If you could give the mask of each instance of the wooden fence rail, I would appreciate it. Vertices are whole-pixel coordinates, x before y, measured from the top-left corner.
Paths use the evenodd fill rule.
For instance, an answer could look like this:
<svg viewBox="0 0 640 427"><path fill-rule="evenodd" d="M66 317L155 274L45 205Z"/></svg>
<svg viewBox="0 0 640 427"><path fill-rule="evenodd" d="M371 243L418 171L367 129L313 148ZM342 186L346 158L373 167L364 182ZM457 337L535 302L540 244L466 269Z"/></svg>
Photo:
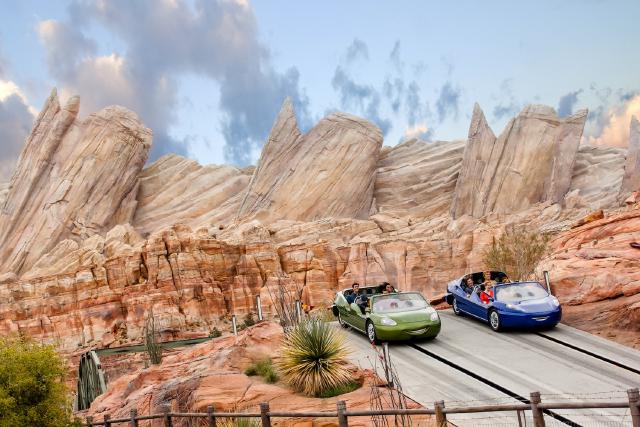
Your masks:
<svg viewBox="0 0 640 427"><path fill-rule="evenodd" d="M164 419L164 427L173 427L173 419L184 418L207 418L209 427L216 427L218 418L260 418L262 427L271 427L271 418L313 418L326 417L337 418L339 427L348 427L349 417L360 417L406 415L435 415L437 427L443 427L447 425L447 414L476 413L517 411L519 423L521 411L532 411L534 427L545 427L544 411L560 409L587 409L628 408L632 427L640 427L640 394L638 388L627 390L628 401L595 401L543 403L539 392L530 393L530 403L490 405L458 407L446 407L443 401L434 402L434 408L407 409L363 410L348 411L344 401L337 401L336 411L314 412L295 412L271 411L268 402L260 403L260 412L240 412L236 413L222 412L215 412L214 406L208 406L207 412L197 413L171 413L169 407L165 407L161 413L157 414L139 416L134 408L128 418L111 419L109 415L104 415L103 421L94 421L91 416L86 418L86 426L91 427L98 426L111 427L117 424L127 423L132 427L138 427L141 420Z"/></svg>

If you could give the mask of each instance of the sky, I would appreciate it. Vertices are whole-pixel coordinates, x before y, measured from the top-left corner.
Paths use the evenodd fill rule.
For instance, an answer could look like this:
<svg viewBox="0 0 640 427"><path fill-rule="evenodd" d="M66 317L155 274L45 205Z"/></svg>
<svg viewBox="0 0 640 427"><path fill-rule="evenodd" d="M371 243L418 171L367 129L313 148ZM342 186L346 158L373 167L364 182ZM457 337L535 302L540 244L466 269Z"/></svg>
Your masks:
<svg viewBox="0 0 640 427"><path fill-rule="evenodd" d="M291 97L301 129L305 132L331 111L344 111L369 119L383 130L385 145L393 146L413 136L428 141L465 139L474 103L479 103L496 135L527 103L550 104L563 118L585 107L590 111L583 142L622 146L627 144L631 115L640 116L639 2L605 0L516 2L511 1L399 2L359 1L286 2L282 0L126 0L20 1L0 0L0 181L8 180L34 119L54 86L63 101L76 93L81 99L81 118L114 103L134 110L155 134L150 161L170 152L196 159L202 164L225 163L241 166L255 163L285 97Z"/></svg>

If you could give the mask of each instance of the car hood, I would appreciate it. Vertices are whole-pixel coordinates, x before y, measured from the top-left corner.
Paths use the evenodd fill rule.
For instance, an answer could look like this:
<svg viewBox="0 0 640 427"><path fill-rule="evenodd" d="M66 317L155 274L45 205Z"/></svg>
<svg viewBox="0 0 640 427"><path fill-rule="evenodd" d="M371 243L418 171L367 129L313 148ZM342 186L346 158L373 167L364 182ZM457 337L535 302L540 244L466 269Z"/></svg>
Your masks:
<svg viewBox="0 0 640 427"><path fill-rule="evenodd" d="M543 312L554 311L558 309L553 303L553 297L545 297L545 298L523 301L511 304L517 307L516 311L521 311L527 313L538 313Z"/></svg>
<svg viewBox="0 0 640 427"><path fill-rule="evenodd" d="M402 312L398 312L385 314L379 314L380 317L387 317L392 319L398 323L406 323L425 322L430 321L430 316L433 311L429 309L421 309L415 310Z"/></svg>

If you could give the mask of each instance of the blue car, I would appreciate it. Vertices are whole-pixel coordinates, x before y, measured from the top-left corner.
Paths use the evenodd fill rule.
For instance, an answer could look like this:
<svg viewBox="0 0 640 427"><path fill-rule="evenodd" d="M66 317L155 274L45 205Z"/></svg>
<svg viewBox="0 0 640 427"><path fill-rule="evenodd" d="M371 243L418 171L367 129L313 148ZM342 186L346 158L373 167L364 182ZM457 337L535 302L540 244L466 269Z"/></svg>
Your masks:
<svg viewBox="0 0 640 427"><path fill-rule="evenodd" d="M493 287L493 295L483 294L485 287L481 282L485 279L482 272L466 275L449 283L447 287L446 302L452 306L455 315L468 315L488 323L495 332L506 328L523 329L545 329L554 327L561 321L562 311L559 300L548 292L547 288L535 281L512 282L500 283L506 280L506 276L503 272L491 271L491 280L497 282Z"/></svg>

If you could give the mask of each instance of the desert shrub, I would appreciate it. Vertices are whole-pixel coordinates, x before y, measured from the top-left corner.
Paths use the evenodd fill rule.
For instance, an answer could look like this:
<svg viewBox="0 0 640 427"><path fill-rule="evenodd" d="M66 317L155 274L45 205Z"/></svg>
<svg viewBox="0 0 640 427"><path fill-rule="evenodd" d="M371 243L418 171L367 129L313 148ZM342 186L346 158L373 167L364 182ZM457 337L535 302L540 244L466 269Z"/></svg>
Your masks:
<svg viewBox="0 0 640 427"><path fill-rule="evenodd" d="M351 382L332 388L326 390L320 393L316 393L315 397L326 398L338 396L344 394L349 393L359 388L360 388L360 384L355 381L351 381Z"/></svg>
<svg viewBox="0 0 640 427"><path fill-rule="evenodd" d="M70 398L64 380L67 371L65 362L55 351L52 346L41 345L24 338L0 338L0 427L26 426L59 427L75 426L80 425L78 421L72 419Z"/></svg>
<svg viewBox="0 0 640 427"><path fill-rule="evenodd" d="M273 383L277 382L279 378L276 371L274 367L271 359L265 359L251 365L245 370L245 374L249 376L260 376L268 383Z"/></svg>
<svg viewBox="0 0 640 427"><path fill-rule="evenodd" d="M216 327L214 327L210 332L209 337L214 338L220 337L222 334L222 332Z"/></svg>
<svg viewBox="0 0 640 427"><path fill-rule="evenodd" d="M532 275L537 265L547 253L550 236L535 230L531 230L521 226L513 226L507 228L502 236L498 239L493 241L492 246L483 252L483 260L485 264L489 269L501 271L505 272L511 279L520 280L526 279Z"/></svg>
<svg viewBox="0 0 640 427"><path fill-rule="evenodd" d="M153 309L151 309L145 322L144 333L144 339L145 351L151 364L160 364L162 360L162 348L157 339L157 331Z"/></svg>
<svg viewBox="0 0 640 427"><path fill-rule="evenodd" d="M346 366L346 359L348 352L346 345L345 335L328 323L315 319L310 319L299 323L285 336L282 348L281 357L278 363L284 381L297 391L313 397L351 382L351 375Z"/></svg>
<svg viewBox="0 0 640 427"><path fill-rule="evenodd" d="M260 421L256 419L246 417L238 418L224 418L220 417L217 422L217 425L223 427L257 427L261 425Z"/></svg>
<svg viewBox="0 0 640 427"><path fill-rule="evenodd" d="M246 314L243 320L244 329L245 328L247 328L256 324L256 322L253 316L253 314L254 313L250 312Z"/></svg>

